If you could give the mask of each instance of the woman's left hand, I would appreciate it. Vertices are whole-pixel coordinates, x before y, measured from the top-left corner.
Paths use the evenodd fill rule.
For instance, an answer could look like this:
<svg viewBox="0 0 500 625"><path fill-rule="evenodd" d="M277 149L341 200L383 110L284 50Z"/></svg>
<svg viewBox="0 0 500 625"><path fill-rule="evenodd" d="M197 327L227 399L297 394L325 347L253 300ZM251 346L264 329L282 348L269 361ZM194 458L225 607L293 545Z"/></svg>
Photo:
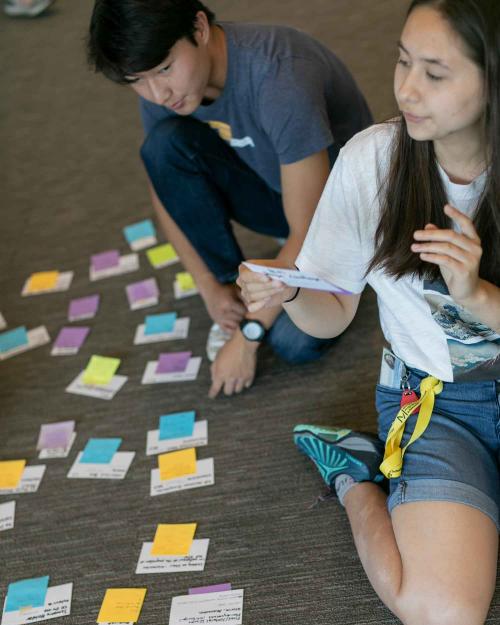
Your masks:
<svg viewBox="0 0 500 625"><path fill-rule="evenodd" d="M481 242L471 219L447 203L444 208L444 212L459 226L461 233L451 229L440 229L432 224L427 224L424 230L419 230L414 233L415 242L411 247L412 251L418 253L423 261L439 265L443 278L454 301L462 305L474 297L479 287L479 269L482 253Z"/></svg>

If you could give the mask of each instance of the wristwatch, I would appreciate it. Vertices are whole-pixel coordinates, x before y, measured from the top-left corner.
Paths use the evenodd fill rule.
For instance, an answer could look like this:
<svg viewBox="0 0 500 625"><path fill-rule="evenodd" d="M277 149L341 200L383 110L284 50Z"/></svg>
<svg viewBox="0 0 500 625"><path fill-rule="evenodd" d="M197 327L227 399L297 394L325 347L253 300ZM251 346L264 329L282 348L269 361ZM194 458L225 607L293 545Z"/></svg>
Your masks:
<svg viewBox="0 0 500 625"><path fill-rule="evenodd" d="M240 329L243 335L248 341L257 342L262 341L265 336L267 331L263 324L259 321L254 319L243 319L240 323Z"/></svg>

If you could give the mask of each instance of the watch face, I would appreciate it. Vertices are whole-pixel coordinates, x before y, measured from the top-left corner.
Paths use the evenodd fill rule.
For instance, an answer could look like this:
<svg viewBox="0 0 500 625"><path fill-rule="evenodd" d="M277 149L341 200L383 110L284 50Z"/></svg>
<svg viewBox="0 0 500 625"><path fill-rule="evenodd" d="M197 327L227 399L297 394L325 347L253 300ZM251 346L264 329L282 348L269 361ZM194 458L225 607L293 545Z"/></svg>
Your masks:
<svg viewBox="0 0 500 625"><path fill-rule="evenodd" d="M264 335L265 331L261 323L257 321L248 320L244 324L242 328L242 332L245 337L246 338L251 341L256 341L261 339Z"/></svg>

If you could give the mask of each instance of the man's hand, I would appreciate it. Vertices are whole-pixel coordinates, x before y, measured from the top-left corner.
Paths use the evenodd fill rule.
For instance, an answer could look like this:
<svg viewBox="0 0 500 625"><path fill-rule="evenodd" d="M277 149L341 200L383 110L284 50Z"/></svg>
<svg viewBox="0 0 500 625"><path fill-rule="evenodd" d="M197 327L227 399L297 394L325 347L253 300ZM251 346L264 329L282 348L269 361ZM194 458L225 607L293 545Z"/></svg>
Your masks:
<svg viewBox="0 0 500 625"><path fill-rule="evenodd" d="M239 297L237 285L221 284L214 279L208 288L204 289L200 286L200 291L211 319L221 327L225 331L232 334L238 327L245 314L245 307Z"/></svg>
<svg viewBox="0 0 500 625"><path fill-rule="evenodd" d="M220 350L214 362L211 367L212 383L209 393L209 398L215 398L221 390L228 396L236 393L240 393L243 389L248 388L252 385L255 376L256 368L258 343L248 342L238 330L232 337Z"/></svg>

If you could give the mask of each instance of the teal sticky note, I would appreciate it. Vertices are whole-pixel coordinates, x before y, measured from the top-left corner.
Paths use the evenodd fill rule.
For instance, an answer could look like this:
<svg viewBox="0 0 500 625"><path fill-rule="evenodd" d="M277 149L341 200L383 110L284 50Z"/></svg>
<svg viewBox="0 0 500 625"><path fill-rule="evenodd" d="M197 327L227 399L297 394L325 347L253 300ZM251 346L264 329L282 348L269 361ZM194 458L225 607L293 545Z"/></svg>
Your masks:
<svg viewBox="0 0 500 625"><path fill-rule="evenodd" d="M15 329L6 332L0 333L0 352L6 352L14 348L24 345L28 344L28 338L27 331L25 326L22 326Z"/></svg>
<svg viewBox="0 0 500 625"><path fill-rule="evenodd" d="M122 442L122 438L91 438L88 441L84 449L79 463L109 464Z"/></svg>
<svg viewBox="0 0 500 625"><path fill-rule="evenodd" d="M152 237L156 237L156 232L153 223L149 218L140 222L131 225L124 228L124 234L127 241L130 244L139 239Z"/></svg>
<svg viewBox="0 0 500 625"><path fill-rule="evenodd" d="M7 594L5 608L5 612L15 611L29 607L36 608L43 607L44 605L49 583L49 576L27 579L9 584Z"/></svg>
<svg viewBox="0 0 500 625"><path fill-rule="evenodd" d="M171 332L173 331L177 317L177 313L164 313L166 314L147 315L145 321L145 328L144 335L150 335L160 333Z"/></svg>
<svg viewBox="0 0 500 625"><path fill-rule="evenodd" d="M188 411L186 412L174 413L160 416L159 431L159 440L165 440L181 438L192 436L194 427L195 417L195 411Z"/></svg>

